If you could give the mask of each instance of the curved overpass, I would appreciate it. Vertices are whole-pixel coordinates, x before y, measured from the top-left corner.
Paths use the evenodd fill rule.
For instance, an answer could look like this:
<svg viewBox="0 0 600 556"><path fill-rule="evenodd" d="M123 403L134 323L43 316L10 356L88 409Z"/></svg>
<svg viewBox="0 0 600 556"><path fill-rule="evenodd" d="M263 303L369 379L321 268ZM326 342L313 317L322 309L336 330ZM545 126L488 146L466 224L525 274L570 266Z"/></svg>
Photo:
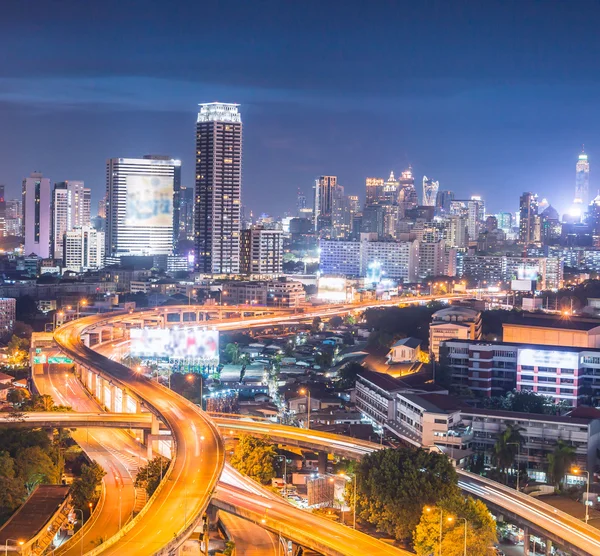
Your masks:
<svg viewBox="0 0 600 556"><path fill-rule="evenodd" d="M128 368L107 358L84 345L80 336L90 327L102 324L109 324L120 317L114 314L108 318L101 315L82 318L65 325L55 332L54 337L61 349L79 364L102 374L126 387L141 399L149 410L154 413L166 423L172 432L174 444L173 458L167 476L142 512L116 535L89 554L135 555L166 554L180 545L201 519L209 504L224 464L224 455L222 441L215 426L202 410L182 397L155 383L139 377Z"/></svg>

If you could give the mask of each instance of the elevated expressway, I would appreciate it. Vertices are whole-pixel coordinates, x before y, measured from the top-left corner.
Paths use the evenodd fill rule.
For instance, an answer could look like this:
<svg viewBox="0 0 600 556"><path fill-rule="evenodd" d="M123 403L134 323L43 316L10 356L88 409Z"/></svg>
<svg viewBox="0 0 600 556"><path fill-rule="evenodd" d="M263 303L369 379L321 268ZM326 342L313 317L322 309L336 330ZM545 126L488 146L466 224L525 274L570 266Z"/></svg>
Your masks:
<svg viewBox="0 0 600 556"><path fill-rule="evenodd" d="M156 523L165 523L163 515L173 519L173 509L183 507L181 500L187 498L184 476L181 467L185 466L193 478L195 471L207 479L202 488L195 487L198 498L190 512L197 520L207 506L222 465L222 445L213 425L204 413L175 394L151 381L139 378L127 368L85 347L78 337L97 327L101 328L98 343L115 339L106 337L101 330L125 319L148 316L158 320L163 319L162 326L175 323L166 317L173 309L181 314L187 307L166 307L156 311L143 311L139 313L86 317L62 327L54 335L60 347L82 366L104 376L109 380L115 379L147 403L147 408L161 418L173 432L175 442L174 482L172 476L166 483L175 482L161 498L158 509L152 510L152 519L143 516L117 541L140 552L127 552L138 554L163 553L158 545L162 542L170 544L162 530L156 531ZM581 556L600 553L600 535L597 530L537 500L475 475L459 471L460 486L464 491L480 498L496 509L519 520L534 531ZM268 436L275 440L313 449L320 449L346 457L360 458L369 451L380 449L380 445L356 441L345 437L268 423L225 418L214 420L221 428ZM209 324L222 330L274 325L296 320L347 313L351 310L367 308L354 306L341 306L334 308L323 308L300 315L285 315L250 317L188 324ZM199 452L198 438L202 436L210 440L203 445L209 449L201 453L205 456L199 469L195 469L187 455ZM179 534L176 541L180 544L185 536L184 529L190 530L191 524L187 518L179 521ZM431 298L421 297L413 300L405 299L380 305L427 301ZM141 535L145 537L148 532L148 540L137 546ZM183 424L188 421L196 428L193 432ZM170 511L161 515L164 505L169 505ZM118 550L103 552L118 554Z"/></svg>

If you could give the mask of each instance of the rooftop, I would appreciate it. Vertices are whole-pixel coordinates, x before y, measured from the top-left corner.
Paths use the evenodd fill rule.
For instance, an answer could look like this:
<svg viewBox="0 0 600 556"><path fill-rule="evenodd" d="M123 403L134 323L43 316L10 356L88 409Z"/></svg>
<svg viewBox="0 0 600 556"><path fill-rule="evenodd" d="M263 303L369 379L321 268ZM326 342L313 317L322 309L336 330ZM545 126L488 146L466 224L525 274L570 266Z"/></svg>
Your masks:
<svg viewBox="0 0 600 556"><path fill-rule="evenodd" d="M445 413L449 413L457 411L461 408L461 404L455 398L448 395L435 393L425 394L407 394L403 393L402 396L403 397L426 410L430 412Z"/></svg>
<svg viewBox="0 0 600 556"><path fill-rule="evenodd" d="M403 387L402 381L383 373L379 373L365 369L358 373L358 375L379 388L389 393L400 391Z"/></svg>
<svg viewBox="0 0 600 556"><path fill-rule="evenodd" d="M483 417L495 417L509 419L517 419L521 421L541 421L570 424L578 424L587 425L598 417L578 417L540 414L488 409L480 408L470 408L464 407L462 411L462 415L475 415Z"/></svg>
<svg viewBox="0 0 600 556"><path fill-rule="evenodd" d="M514 315L508 322L503 323L503 327L508 326L520 326L563 329L586 331L590 331L600 326L600 320L589 318L563 318L552 315L541 314L537 315L529 314L523 314L523 316Z"/></svg>
<svg viewBox="0 0 600 556"><path fill-rule="evenodd" d="M396 347L405 346L409 348L415 349L419 347L421 345L422 341L416 338L412 337L408 337L399 340L392 345L392 347Z"/></svg>

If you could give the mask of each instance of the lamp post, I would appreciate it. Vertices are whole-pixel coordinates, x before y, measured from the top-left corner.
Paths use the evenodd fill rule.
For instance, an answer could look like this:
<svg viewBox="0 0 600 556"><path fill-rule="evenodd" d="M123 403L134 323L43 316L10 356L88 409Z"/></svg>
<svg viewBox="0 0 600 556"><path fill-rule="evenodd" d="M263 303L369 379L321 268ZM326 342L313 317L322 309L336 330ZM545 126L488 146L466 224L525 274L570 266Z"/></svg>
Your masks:
<svg viewBox="0 0 600 556"><path fill-rule="evenodd" d="M7 538L5 544L5 556L9 555L8 554L8 542L11 541L18 544L18 546L22 546L24 543L24 541L10 538Z"/></svg>
<svg viewBox="0 0 600 556"><path fill-rule="evenodd" d="M83 511L80 509L74 508L73 510L76 514L76 512L80 512L81 514L81 518L80 537L80 554L83 555L83 531L82 531L84 523Z"/></svg>
<svg viewBox="0 0 600 556"><path fill-rule="evenodd" d="M464 556L467 556L467 528L468 522L466 518L460 518L460 517L456 519L458 519L464 521ZM451 522L455 519L451 516L447 518L448 522Z"/></svg>
<svg viewBox="0 0 600 556"><path fill-rule="evenodd" d="M517 445L518 449L517 462L517 476L516 487L517 491L520 491L520 452L521 444L518 442L508 442L507 445Z"/></svg>
<svg viewBox="0 0 600 556"><path fill-rule="evenodd" d="M442 551L443 529L443 511L441 507L440 510L440 517L439 538L439 555L442 556ZM425 507L425 510L429 513L433 512L431 507Z"/></svg>
<svg viewBox="0 0 600 556"><path fill-rule="evenodd" d="M575 474L586 473L586 489L585 510L586 508L585 515L585 523L587 524L589 520L589 508L588 503L589 497L590 475L588 470L582 470L578 468L573 468L572 471Z"/></svg>
<svg viewBox="0 0 600 556"><path fill-rule="evenodd" d="M356 510L357 490L357 476L355 472L352 478L345 474L341 473L340 472L340 476L344 478L348 481L353 480L353 529L356 529Z"/></svg>
<svg viewBox="0 0 600 556"><path fill-rule="evenodd" d="M310 421L311 403L311 399L310 390L307 388L303 388L298 392L303 395L307 395L307 429L310 429Z"/></svg>
<svg viewBox="0 0 600 556"><path fill-rule="evenodd" d="M283 484L284 482L284 496L287 496L287 457L285 456L280 455L276 457L278 458L276 459L283 459L284 463Z"/></svg>

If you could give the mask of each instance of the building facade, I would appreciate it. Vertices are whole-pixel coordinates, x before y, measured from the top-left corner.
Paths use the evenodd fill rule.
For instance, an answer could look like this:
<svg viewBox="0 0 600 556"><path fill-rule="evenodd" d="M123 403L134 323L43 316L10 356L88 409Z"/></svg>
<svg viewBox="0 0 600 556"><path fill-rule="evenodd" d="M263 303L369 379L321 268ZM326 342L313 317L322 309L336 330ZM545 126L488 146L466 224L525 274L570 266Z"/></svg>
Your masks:
<svg viewBox="0 0 600 556"><path fill-rule="evenodd" d="M241 222L240 217L242 174L242 123L237 104L208 103L200 105L196 128L195 251L195 271L205 274L237 274L240 270L240 242Z"/></svg>
<svg viewBox="0 0 600 556"><path fill-rule="evenodd" d="M104 267L105 240L105 233L88 226L82 226L68 231L63 234L63 261L65 269L80 273L89 270L96 270Z"/></svg>
<svg viewBox="0 0 600 556"><path fill-rule="evenodd" d="M283 273L283 230L266 229L262 226L255 226L241 232L240 265L240 273L248 275L260 275L265 276L270 275L277 276Z"/></svg>
<svg viewBox="0 0 600 556"><path fill-rule="evenodd" d="M41 258L50 258L50 208L51 188L49 178L44 178L42 174L34 172L22 181L22 199L24 250L25 255L34 254Z"/></svg>
<svg viewBox="0 0 600 556"><path fill-rule="evenodd" d="M51 254L53 258L63 260L63 237L65 233L77 227L90 226L91 190L85 187L83 181L70 180L56 183L52 192L51 217Z"/></svg>

